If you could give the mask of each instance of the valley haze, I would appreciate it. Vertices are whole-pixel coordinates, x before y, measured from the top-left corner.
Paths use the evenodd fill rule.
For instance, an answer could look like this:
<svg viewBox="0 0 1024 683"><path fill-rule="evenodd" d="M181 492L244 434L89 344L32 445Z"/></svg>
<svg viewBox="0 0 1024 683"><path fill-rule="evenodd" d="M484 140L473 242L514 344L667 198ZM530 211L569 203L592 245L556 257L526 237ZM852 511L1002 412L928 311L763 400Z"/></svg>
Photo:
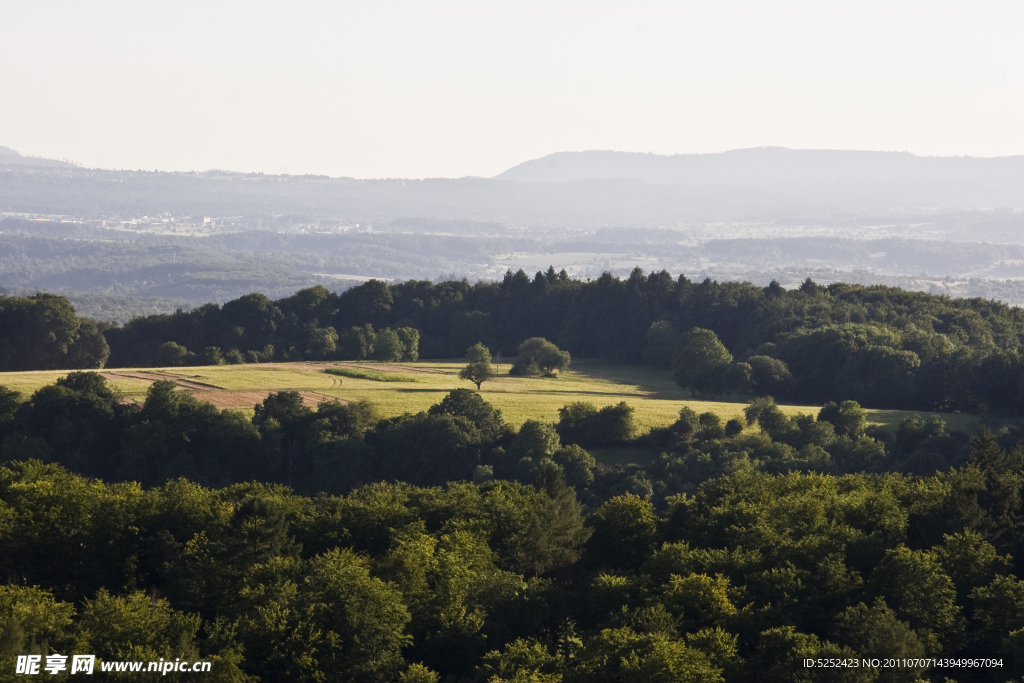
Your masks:
<svg viewBox="0 0 1024 683"><path fill-rule="evenodd" d="M1020 304L1024 296L1024 157L923 157L904 152L809 150L763 147L712 154L657 155L608 151L558 152L514 166L492 178L358 179L220 171L172 172L83 168L70 162L30 157L0 146L0 286L12 293L45 290L66 293L89 314L112 318L227 300L256 289L278 297L317 282L339 290L366 279L500 278L507 270L557 268L581 277L627 273L635 267L687 275L796 286L805 279L889 284L956 296L980 296Z"/></svg>

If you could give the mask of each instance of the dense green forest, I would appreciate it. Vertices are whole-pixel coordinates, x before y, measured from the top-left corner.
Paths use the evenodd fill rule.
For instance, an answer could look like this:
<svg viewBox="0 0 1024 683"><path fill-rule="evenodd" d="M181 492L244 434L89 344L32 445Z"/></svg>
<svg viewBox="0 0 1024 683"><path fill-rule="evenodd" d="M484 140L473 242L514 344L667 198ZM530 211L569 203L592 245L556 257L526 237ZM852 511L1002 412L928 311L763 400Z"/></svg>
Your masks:
<svg viewBox="0 0 1024 683"><path fill-rule="evenodd" d="M16 654L90 651L107 660L206 659L216 680L582 683L613 681L1009 681L1024 677L1024 455L1021 428L1009 424L969 435L952 432L940 418L910 415L893 430L867 424L866 406L973 412L1019 417L1024 400L1021 310L985 300L958 300L888 288L806 283L797 290L644 273L582 281L550 269L533 276L511 271L502 282L370 282L338 294L317 285L275 302L260 293L175 314L138 317L124 325L93 322L56 295L0 297L0 363L7 370L351 358L411 361L423 357L519 355L523 372L566 366L571 356L657 365L701 397L737 391L752 396L741 421L683 409L674 425L639 434L629 405L566 404L553 425L530 420L515 430L477 391L457 389L427 411L381 420L371 403L326 402L309 408L295 392L273 392L248 416L201 402L169 381L154 382L142 404L125 403L96 372L75 371L26 397L0 387L0 669L12 672ZM897 670L805 668L803 661L894 656L912 661ZM649 465L601 465L591 452L624 446L658 454ZM920 661L927 657L995 658L999 667L939 666ZM824 404L817 414L787 417L770 397Z"/></svg>
<svg viewBox="0 0 1024 683"><path fill-rule="evenodd" d="M865 411L853 401L826 404L817 415L788 418L767 397L750 402L741 421L683 410L672 426L638 436L629 406L566 405L556 425L529 421L515 431L477 392L458 388L426 412L381 421L368 403L304 405L294 392L271 393L250 418L204 404L165 381L153 384L143 405L124 404L96 372L74 372L28 397L0 389L0 564L7 583L0 588L0 670L12 672L16 653L89 652L113 660L204 659L213 662L211 680L544 683L723 681L1020 680L1024 645L1024 458L1015 428L958 435L937 418L907 417L893 433L867 424ZM896 670L804 668L805 658L996 657L999 668L929 667L918 662ZM586 449L617 443L642 444L663 454L647 467L599 465Z"/></svg>
<svg viewBox="0 0 1024 683"><path fill-rule="evenodd" d="M853 400L870 407L1017 415L1024 413L1024 357L1024 310L979 299L960 300L880 286L818 285L809 280L796 290L708 280L698 283L663 272L646 275L638 268L625 280L607 274L595 280L576 280L550 269L530 277L521 271L508 273L501 282L411 281L392 285L374 280L337 294L317 285L277 301L252 293L222 305L208 304L187 312L136 318L123 325L103 325L47 312L59 297L0 298L0 369L97 367L109 346L109 367L152 366L315 359L457 358L478 341L498 354L513 355L524 338L541 337L579 358L662 365L693 387L685 372L679 375L681 342L693 329L709 330L727 353L730 375L699 392L713 395L733 390L807 403ZM79 352L83 344L35 345L39 332L54 320L61 321L57 338L95 340L90 353ZM91 330L102 328L102 341ZM400 333L404 346L393 343Z"/></svg>

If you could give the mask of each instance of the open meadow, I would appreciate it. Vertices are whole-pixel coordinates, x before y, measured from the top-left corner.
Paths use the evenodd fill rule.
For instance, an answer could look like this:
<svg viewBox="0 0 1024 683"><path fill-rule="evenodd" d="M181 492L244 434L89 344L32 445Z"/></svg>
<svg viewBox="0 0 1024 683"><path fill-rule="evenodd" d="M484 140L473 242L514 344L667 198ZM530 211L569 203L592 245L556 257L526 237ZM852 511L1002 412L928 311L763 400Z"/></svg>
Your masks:
<svg viewBox="0 0 1024 683"><path fill-rule="evenodd" d="M373 403L383 417L419 412L440 401L452 388L475 388L473 383L457 378L464 361L454 360L407 363L351 362L308 362L210 366L175 368L111 369L101 373L128 400L142 402L148 387L158 379L171 379L200 399L222 407L249 412L272 391L298 390L308 405L334 399L345 401L366 400ZM674 423L681 407L688 406L698 413L712 411L725 420L741 416L749 396L733 396L715 401L691 399L689 392L678 387L668 371L658 367L615 365L584 361L573 363L572 369L554 378L525 378L508 376L509 364L495 365L496 377L482 385L482 397L501 410L507 422L518 427L528 419L557 422L559 408L574 401L588 401L599 407L625 401L634 408L637 423L642 432ZM0 383L27 395L65 375L67 371L37 371L0 374ZM978 422L974 415L940 414L953 430L972 432ZM893 427L910 413L906 411L868 410L871 421ZM782 405L786 414L817 413L818 406Z"/></svg>

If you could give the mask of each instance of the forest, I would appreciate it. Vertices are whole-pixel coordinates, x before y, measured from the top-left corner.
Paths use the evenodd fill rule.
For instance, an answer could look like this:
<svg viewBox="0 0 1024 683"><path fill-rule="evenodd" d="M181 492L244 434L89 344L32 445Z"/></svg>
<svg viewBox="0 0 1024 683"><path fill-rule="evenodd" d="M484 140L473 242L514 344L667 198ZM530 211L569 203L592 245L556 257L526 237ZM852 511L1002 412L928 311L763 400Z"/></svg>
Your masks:
<svg viewBox="0 0 1024 683"><path fill-rule="evenodd" d="M519 270L498 283L372 281L337 294L318 286L276 301L259 294L176 314L139 317L120 327L80 317L66 299L51 294L0 298L0 360L6 370L41 368L73 370L27 396L0 389L0 676L8 676L18 654L92 652L105 661L185 658L211 662L210 680L471 683L582 683L614 681L1014 681L1024 676L1024 453L1020 445L1022 311L992 301L952 299L890 288L806 283L798 290L668 277L667 273L581 281L550 269L531 278ZM107 366L177 365L347 358L413 362L418 357L459 357L486 366L492 353L520 356L521 373L550 373L581 357L657 366L698 397L736 393L748 399L740 419L682 409L673 424L642 432L629 404L568 403L553 421L510 425L479 391L457 388L427 410L383 419L368 401L324 401L312 407L295 391L273 391L248 414L206 404L169 381L154 381L141 402L127 402L94 369ZM972 435L954 431L938 416L907 415L894 429L869 423L864 406L979 413L987 425ZM602 464L592 453L611 446L641 447L660 455L646 465ZM901 667L807 668L805 661L850 662L874 657L902 659ZM774 402L784 398L822 406L801 416L784 413Z"/></svg>
<svg viewBox="0 0 1024 683"><path fill-rule="evenodd" d="M857 402L828 403L815 414L788 418L768 397L751 401L739 420L683 409L674 425L637 435L630 406L566 405L553 425L529 420L516 430L476 391L459 388L425 412L381 420L369 403L304 405L296 392L273 392L247 416L200 402L167 381L155 382L142 405L123 404L99 374L79 370L25 397L0 389L0 569L0 671L12 672L16 653L91 652L106 660L201 659L212 663L211 681L575 682L688 681L1011 681L1024 676L1024 507L1021 502L1024 463L1019 428L983 429L973 437L949 431L942 419L908 416L894 432L870 425ZM640 440L657 446L663 454L647 467L600 465L586 449ZM893 656L912 662L898 669L805 669L805 659L841 660ZM929 665L931 657L993 660L987 668Z"/></svg>

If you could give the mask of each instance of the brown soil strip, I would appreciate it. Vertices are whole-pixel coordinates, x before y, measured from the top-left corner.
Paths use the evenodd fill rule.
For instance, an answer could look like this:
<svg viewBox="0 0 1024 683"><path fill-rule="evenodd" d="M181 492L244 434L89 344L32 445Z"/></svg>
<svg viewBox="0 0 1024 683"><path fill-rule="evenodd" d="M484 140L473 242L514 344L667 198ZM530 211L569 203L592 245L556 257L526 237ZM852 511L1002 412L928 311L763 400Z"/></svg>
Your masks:
<svg viewBox="0 0 1024 683"><path fill-rule="evenodd" d="M115 379L119 377L137 379L152 382L167 380L175 382L179 386L190 389L199 390L221 389L215 385L190 380L180 376L167 373L136 371L119 371L117 372L105 372L100 374L109 380Z"/></svg>
<svg viewBox="0 0 1024 683"><path fill-rule="evenodd" d="M267 391L239 391L209 390L207 391L197 391L192 394L199 400L211 403L219 409L250 409L264 401L271 392ZM303 390L298 392L305 406L314 408L322 402L335 400L331 397L317 392ZM340 401L344 404L348 402Z"/></svg>
<svg viewBox="0 0 1024 683"><path fill-rule="evenodd" d="M230 391L208 384L197 382L167 373L139 371L119 371L101 373L108 381L120 378L129 378L152 382L163 380L169 380L188 391L200 401L209 402L219 409L251 409L265 400L271 392L262 390ZM334 398L322 393L306 390L299 390L303 404L314 408L322 402L335 400ZM129 398L127 402L138 403ZM347 404L346 400L340 403Z"/></svg>

